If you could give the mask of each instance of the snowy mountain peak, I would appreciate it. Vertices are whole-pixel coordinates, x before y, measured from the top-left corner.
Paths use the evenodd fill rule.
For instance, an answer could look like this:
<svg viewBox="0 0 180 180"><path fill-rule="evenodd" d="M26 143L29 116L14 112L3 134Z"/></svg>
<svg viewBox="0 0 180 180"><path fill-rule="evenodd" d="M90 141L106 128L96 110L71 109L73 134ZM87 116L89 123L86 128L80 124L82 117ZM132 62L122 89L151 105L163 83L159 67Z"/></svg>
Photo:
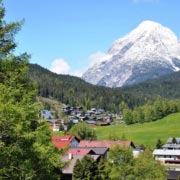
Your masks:
<svg viewBox="0 0 180 180"><path fill-rule="evenodd" d="M140 29L141 28L143 30L147 30L148 31L154 29L158 27L162 27L162 25L156 22L148 20L144 21L143 22L139 24L138 28Z"/></svg>
<svg viewBox="0 0 180 180"><path fill-rule="evenodd" d="M158 23L151 21L144 21L139 25L132 31L127 35L115 41L111 47L108 51L106 61L103 61L90 68L83 76L83 79L93 84L115 87L132 84L144 81L148 79L154 78L176 71L180 71L180 41L172 31Z"/></svg>

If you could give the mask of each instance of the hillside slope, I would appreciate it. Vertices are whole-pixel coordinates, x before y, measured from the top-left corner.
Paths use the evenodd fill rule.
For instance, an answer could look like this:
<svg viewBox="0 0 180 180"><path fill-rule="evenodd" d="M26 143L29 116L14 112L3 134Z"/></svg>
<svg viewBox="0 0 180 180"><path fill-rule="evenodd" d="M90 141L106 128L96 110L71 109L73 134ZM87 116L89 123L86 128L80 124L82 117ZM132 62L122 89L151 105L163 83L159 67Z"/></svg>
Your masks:
<svg viewBox="0 0 180 180"><path fill-rule="evenodd" d="M38 65L34 64L29 64L29 71L28 76L31 81L37 82L38 90L38 95L44 97L52 97L57 100L65 104L72 106L82 106L87 109L94 107L99 108L103 108L109 111L118 111L119 104L123 101L127 103L131 107L133 107L145 103L148 98L143 95L134 96L130 93L123 92L120 88L116 89L92 85L79 78L67 75L58 75Z"/></svg>
<svg viewBox="0 0 180 180"><path fill-rule="evenodd" d="M110 135L112 136L116 136L120 137L123 135L125 135L127 139L133 140L132 141L136 144L134 145L139 145L143 144L150 147L155 147L157 140L160 139L165 143L168 137L180 137L180 133L179 129L180 125L180 113L176 113L168 116L164 118L154 122L144 123L143 124L125 125L124 124L120 125L104 127L100 127L96 128L96 130L97 138L102 140L108 139Z"/></svg>
<svg viewBox="0 0 180 180"><path fill-rule="evenodd" d="M176 99L180 98L180 90L179 92L180 86L180 72L177 72L170 74L154 80L150 80L146 82L135 85L130 86L126 86L122 88L124 92L130 92L135 95L136 94L141 94L156 95L154 94L159 95L165 98L172 99Z"/></svg>

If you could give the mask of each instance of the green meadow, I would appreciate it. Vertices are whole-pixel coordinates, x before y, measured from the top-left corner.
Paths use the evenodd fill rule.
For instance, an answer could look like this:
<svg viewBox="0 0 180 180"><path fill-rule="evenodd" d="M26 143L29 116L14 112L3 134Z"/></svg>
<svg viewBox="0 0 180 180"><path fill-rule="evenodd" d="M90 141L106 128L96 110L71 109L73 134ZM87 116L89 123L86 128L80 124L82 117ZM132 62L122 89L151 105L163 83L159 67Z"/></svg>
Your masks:
<svg viewBox="0 0 180 180"><path fill-rule="evenodd" d="M108 126L96 127L95 129L98 141L99 140L105 140L109 139L110 136L118 137L120 138L124 135L128 140L132 140L136 146L137 146L142 144L149 147L154 148L156 144L158 139L161 139L163 143L166 143L167 138L172 137L180 137L180 113L176 113L168 116L162 119L152 122L140 124L126 125L125 124Z"/></svg>

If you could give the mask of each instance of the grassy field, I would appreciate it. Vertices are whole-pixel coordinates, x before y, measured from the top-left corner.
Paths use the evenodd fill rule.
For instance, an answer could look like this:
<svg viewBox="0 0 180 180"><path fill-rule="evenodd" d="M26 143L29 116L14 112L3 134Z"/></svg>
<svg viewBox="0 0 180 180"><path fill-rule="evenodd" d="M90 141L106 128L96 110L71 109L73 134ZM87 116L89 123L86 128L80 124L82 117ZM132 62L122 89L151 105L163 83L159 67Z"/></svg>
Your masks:
<svg viewBox="0 0 180 180"><path fill-rule="evenodd" d="M180 113L176 113L168 116L160 120L153 122L141 124L137 124L131 125L128 126L123 124L121 125L114 125L110 126L98 127L94 130L96 130L97 138L100 140L104 140L108 139L110 135L121 137L123 133L124 134L126 138L133 141L136 146L139 145L143 144L152 148L154 148L158 139L161 139L165 144L168 137L180 137Z"/></svg>

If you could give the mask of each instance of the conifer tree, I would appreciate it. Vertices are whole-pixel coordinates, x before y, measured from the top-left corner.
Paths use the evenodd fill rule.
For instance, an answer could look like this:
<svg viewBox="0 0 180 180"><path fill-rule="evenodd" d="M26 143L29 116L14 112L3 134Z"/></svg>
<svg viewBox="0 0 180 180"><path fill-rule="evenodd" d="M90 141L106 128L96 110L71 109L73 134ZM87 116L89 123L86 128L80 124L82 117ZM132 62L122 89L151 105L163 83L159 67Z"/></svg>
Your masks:
<svg viewBox="0 0 180 180"><path fill-rule="evenodd" d="M161 149L163 145L162 141L159 139L158 140L156 144L156 149Z"/></svg>

